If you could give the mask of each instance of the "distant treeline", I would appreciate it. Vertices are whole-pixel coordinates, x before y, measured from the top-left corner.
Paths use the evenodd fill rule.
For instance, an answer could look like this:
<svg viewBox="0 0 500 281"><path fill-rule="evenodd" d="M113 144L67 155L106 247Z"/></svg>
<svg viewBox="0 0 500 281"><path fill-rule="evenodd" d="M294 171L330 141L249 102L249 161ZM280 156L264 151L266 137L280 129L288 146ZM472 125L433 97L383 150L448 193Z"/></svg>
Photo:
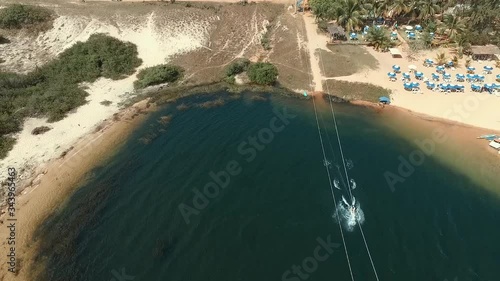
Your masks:
<svg viewBox="0 0 500 281"><path fill-rule="evenodd" d="M470 45L500 44L500 4L498 0L462 0L458 1L442 0L340 0L310 0L309 4L320 26L325 26L327 22L334 20L340 25L345 28L348 34L352 31L360 30L367 24L380 17L399 23L400 25L421 23L424 28L431 27L431 32L444 36L450 42L455 43L460 47L466 48Z"/></svg>

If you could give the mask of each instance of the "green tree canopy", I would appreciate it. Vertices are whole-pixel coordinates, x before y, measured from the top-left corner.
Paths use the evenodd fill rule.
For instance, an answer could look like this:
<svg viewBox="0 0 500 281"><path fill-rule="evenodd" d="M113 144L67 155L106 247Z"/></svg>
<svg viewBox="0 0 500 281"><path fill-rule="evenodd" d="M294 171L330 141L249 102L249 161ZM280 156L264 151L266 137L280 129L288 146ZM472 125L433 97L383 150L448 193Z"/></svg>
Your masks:
<svg viewBox="0 0 500 281"><path fill-rule="evenodd" d="M141 70L137 76L138 80L134 82L134 87L137 89L144 88L149 86L156 85L168 82L174 82L181 78L185 70L180 67L175 65L162 64L155 66L146 68Z"/></svg>
<svg viewBox="0 0 500 281"><path fill-rule="evenodd" d="M271 85L275 83L278 75L278 71L276 67L270 63L266 63L261 62L250 65L247 71L248 76L250 80L254 83L261 85Z"/></svg>
<svg viewBox="0 0 500 281"><path fill-rule="evenodd" d="M50 20L53 14L51 11L45 8L37 6L26 5L20 4L12 4L3 9L0 9L0 28L11 29L16 29L24 27L30 25L36 24Z"/></svg>

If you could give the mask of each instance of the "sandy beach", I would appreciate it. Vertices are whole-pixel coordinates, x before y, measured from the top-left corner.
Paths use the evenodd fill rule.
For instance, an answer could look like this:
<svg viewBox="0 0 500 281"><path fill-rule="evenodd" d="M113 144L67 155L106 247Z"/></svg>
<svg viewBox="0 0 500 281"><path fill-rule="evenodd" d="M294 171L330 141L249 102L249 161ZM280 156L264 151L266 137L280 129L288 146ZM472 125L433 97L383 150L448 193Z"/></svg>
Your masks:
<svg viewBox="0 0 500 281"><path fill-rule="evenodd" d="M392 65L400 65L403 72L409 72L409 65L413 65L417 66L417 70L423 72L425 77L431 77L431 73L435 73L435 68L428 68L423 66L422 63L425 58L434 58L437 52L422 52L417 61L408 61L403 54L403 58L392 58L390 53L383 53L375 51L371 48L366 48L368 52L376 58L379 63L379 69L375 70L369 70L349 76L334 78L339 80L371 83L392 90L391 101L392 105L407 109L412 111L477 127L496 131L500 130L500 96L486 93L488 92L478 93L472 92L468 82L459 83L466 86L465 93L449 93L435 92L425 88L423 81L419 81L421 85L421 93L415 93L404 90L400 79L394 82L389 81L386 73L392 71ZM465 61L461 59L459 67L454 70L447 70L452 75L452 81L457 73L465 74L466 70L464 66ZM474 62L473 60L472 64L478 71L482 70L484 65L489 65L484 62ZM493 83L497 70L492 74L486 75L485 83ZM485 129L485 134L489 131ZM412 81L418 81L413 78Z"/></svg>
<svg viewBox="0 0 500 281"><path fill-rule="evenodd" d="M485 129L483 132L487 133L492 130L500 131L500 95L489 94L485 92L481 93L475 93L471 91L469 83L465 82L459 83L466 86L465 93L451 93L447 94L426 89L423 81L419 81L421 85L421 93L417 94L404 90L400 74L397 81L393 82L389 81L387 73L392 71L392 65L399 65L402 72L408 72L410 64L417 66L417 71L423 72L425 77L431 77L431 73L435 72L435 68L429 68L422 66L425 58L435 59L437 53L443 51L450 54L450 49L426 51L421 51L414 60L407 59L407 47L404 43L399 47L403 52L403 58L393 58L389 52L379 52L370 47L361 46L378 61L377 69L366 69L352 75L341 77L326 77L322 75L320 70L325 67L320 65L317 55L311 57L313 80L315 84L315 90L325 90L317 83L329 79L334 79L352 82L359 82L370 83L391 90L391 105L396 106L419 113ZM309 52L313 53L319 49L329 51L327 47L328 36L317 32L313 14L304 14L308 39ZM466 74L465 58L460 60L459 68L446 71L451 74L453 81L456 73ZM472 61L471 66L476 68L477 73L482 72L483 66L488 65L494 66L494 62ZM485 83L495 83L495 75L500 73L499 69L494 69L493 73L486 76ZM411 81L417 81L414 77Z"/></svg>
<svg viewBox="0 0 500 281"><path fill-rule="evenodd" d="M154 110L154 107L148 105L148 100L144 100L117 114L115 119L101 123L102 127L99 131L88 134L73 144L73 148L64 157L52 160L44 166L40 173L43 177L34 180L33 186L25 190L22 195L16 196L16 256L21 259L24 265L31 265L34 251L36 251L37 241L33 240L33 235L38 226L53 212L62 206L67 197L81 182L86 174L113 154L126 140L130 132L144 120L148 111ZM0 270L0 280L33 280L21 266L19 275L15 275L7 271L6 255L2 255ZM0 234L3 238L10 236L8 227L1 227ZM2 252L6 253L9 245L5 242L1 244ZM7 224L5 216L1 219L3 226ZM36 267L43 266L37 263Z"/></svg>

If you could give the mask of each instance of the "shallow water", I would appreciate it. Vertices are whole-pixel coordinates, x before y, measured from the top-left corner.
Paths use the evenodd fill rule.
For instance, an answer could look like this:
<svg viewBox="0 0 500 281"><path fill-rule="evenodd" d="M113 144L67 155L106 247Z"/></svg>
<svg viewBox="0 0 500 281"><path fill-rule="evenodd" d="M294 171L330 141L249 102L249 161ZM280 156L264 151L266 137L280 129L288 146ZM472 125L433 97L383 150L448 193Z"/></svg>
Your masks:
<svg viewBox="0 0 500 281"><path fill-rule="evenodd" d="M343 236L355 280L376 280L363 238L364 234L379 280L495 280L500 274L500 244L496 240L500 235L500 226L495 220L500 214L499 199L458 172L430 157L392 190L383 175L390 171L396 173L402 155L409 155L416 148L409 141L378 121L382 118L372 110L348 105L334 105L348 174L356 183L356 188L349 192L329 105L318 100L318 117L328 163L324 163L312 101L267 96L268 100L255 100L248 94L236 99L227 97L224 107L202 108L192 105L216 98L208 94L179 101L192 107L182 112L171 105L151 115L149 121L136 131L121 151L109 162L93 171L92 176L73 197L67 207L44 225L39 233L45 242L40 257L47 262L46 280L327 280L351 280L342 237ZM358 218L351 229L342 219L339 229L337 208L342 209L342 195L351 203L351 193L357 201ZM228 175L217 193L211 173ZM284 109L296 116L283 122L276 114ZM328 179L325 164L330 168L331 180L338 179L340 191ZM161 116L173 117L168 125L158 121ZM252 148L250 144L256 135L259 143ZM196 195L208 185L205 195Z"/></svg>

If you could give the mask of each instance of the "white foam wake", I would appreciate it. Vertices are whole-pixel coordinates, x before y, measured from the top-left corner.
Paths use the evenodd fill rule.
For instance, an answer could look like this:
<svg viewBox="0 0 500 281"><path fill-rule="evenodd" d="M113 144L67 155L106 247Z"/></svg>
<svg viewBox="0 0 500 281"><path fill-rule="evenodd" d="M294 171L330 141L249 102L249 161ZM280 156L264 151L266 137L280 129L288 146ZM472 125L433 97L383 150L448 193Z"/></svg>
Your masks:
<svg viewBox="0 0 500 281"><path fill-rule="evenodd" d="M348 231L353 231L355 226L359 223L359 224L363 224L365 220L364 213L360 206L359 202L355 202L355 210L353 211L350 206L346 205L343 201L338 201L337 208L332 217L339 223Z"/></svg>

